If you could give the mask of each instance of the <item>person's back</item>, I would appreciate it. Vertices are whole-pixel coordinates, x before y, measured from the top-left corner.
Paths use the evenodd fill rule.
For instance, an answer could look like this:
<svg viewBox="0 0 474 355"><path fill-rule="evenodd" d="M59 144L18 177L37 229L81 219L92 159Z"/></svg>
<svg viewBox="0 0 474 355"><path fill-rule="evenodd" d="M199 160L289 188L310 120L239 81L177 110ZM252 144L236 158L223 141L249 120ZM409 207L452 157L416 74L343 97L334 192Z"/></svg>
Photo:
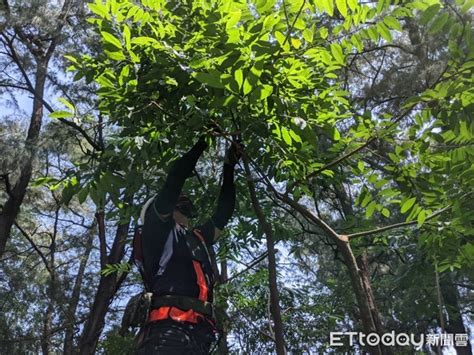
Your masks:
<svg viewBox="0 0 474 355"><path fill-rule="evenodd" d="M224 177L215 213L207 222L194 228L190 228L188 221L193 215L194 207L189 199L181 191L186 178L190 176L199 157L207 146L202 137L190 151L174 163L160 193L145 204L141 217L143 225L141 239L140 251L143 257L143 270L147 290L153 293L151 310L147 322L141 333L138 354L207 354L214 339L216 330L212 304L214 276L209 250L232 215L235 203L235 189L233 181L234 168L239 156L233 145L228 152L224 166Z"/></svg>

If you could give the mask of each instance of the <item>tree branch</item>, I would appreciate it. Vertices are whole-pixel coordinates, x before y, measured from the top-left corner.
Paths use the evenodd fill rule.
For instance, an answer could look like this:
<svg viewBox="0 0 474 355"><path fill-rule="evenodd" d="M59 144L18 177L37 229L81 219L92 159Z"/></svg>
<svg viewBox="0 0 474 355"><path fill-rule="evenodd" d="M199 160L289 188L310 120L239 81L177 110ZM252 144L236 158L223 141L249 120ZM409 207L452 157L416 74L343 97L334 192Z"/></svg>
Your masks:
<svg viewBox="0 0 474 355"><path fill-rule="evenodd" d="M44 264L50 275L52 274L52 271L50 267L47 259L43 252L42 252L29 235L17 222L14 222L14 224L21 233L28 241L33 248L38 254L42 260Z"/></svg>
<svg viewBox="0 0 474 355"><path fill-rule="evenodd" d="M322 167L305 176L304 179L298 180L291 184L289 186L286 190L286 194L287 194L303 181L306 181L311 178L319 174L323 171L331 168L338 165L343 161L351 157L359 152L368 146L372 143L379 138L376 134L370 138L363 144L357 148L353 150L326 164ZM388 125L387 130L391 128L410 113L417 104L413 104L402 113Z"/></svg>
<svg viewBox="0 0 474 355"><path fill-rule="evenodd" d="M100 211L96 213L96 218L98 226L99 247L100 253L100 261L101 269L105 268L107 261L106 241L105 231L104 212Z"/></svg>
<svg viewBox="0 0 474 355"><path fill-rule="evenodd" d="M417 224L419 222L415 221L411 221L409 222L405 222L397 223L383 227L378 228L371 230L360 232L355 233L347 235L349 239L367 236L380 233L386 231L398 228L405 227ZM425 221L427 221L434 218L444 212L448 210L453 206L451 204L435 212L426 218Z"/></svg>

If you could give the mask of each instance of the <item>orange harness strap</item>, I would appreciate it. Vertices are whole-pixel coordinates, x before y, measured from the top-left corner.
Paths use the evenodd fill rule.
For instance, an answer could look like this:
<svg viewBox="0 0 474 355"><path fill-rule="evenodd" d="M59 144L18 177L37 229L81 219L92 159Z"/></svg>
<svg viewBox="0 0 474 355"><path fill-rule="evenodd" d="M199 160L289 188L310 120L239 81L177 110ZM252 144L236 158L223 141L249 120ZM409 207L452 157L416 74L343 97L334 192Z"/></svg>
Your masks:
<svg viewBox="0 0 474 355"><path fill-rule="evenodd" d="M192 309L185 311L175 307L164 306L151 311L149 315L148 322L158 321L170 318L176 321L185 321L193 323L198 323L199 320L206 319L212 324L214 323L211 320L206 318L203 314L196 312ZM195 273L196 273L196 279L199 289L199 294L198 299L205 302L208 300L209 288L200 262L196 260L192 260ZM205 242L204 238L199 230L194 230L195 234L205 246Z"/></svg>
<svg viewBox="0 0 474 355"><path fill-rule="evenodd" d="M149 315L148 322L158 321L170 318L176 321L196 323L201 319L205 319L205 317L199 313L192 310L184 311L178 308L174 307L160 307L160 308L152 310Z"/></svg>

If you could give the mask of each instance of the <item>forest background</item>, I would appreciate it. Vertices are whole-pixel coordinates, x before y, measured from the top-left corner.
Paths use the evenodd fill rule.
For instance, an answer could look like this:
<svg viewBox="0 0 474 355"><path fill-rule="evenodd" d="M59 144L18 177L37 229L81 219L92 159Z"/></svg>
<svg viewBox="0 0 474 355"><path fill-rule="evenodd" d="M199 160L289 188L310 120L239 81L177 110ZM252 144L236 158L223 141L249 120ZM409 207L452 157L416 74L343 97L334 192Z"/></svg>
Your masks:
<svg viewBox="0 0 474 355"><path fill-rule="evenodd" d="M132 350L133 331L121 325L126 302L141 289L141 281L131 263L131 241L141 205L160 188L170 162L186 151L211 122L224 132L209 139L211 146L184 189L195 201L203 218L213 212L224 151L237 138L244 143L243 159L237 170L237 210L215 252L220 275L215 296L223 335L217 353L335 353L365 351L375 354L412 354L418 351L413 347L330 346L329 335L333 331L390 332L414 334L469 334L472 323L474 140L472 69L473 64L472 0L359 1L353 0L205 1L113 0L88 2L77 0L2 0L0 16L0 157L0 353L129 354ZM426 345L418 352L441 353L454 349ZM456 346L457 354L472 354L470 346Z"/></svg>

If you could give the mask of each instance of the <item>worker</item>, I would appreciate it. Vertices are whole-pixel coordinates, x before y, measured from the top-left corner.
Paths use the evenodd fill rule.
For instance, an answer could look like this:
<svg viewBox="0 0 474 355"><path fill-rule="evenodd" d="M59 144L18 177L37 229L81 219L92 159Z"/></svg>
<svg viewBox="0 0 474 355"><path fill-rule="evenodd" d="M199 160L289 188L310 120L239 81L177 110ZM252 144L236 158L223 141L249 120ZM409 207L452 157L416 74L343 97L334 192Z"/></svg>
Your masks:
<svg viewBox="0 0 474 355"><path fill-rule="evenodd" d="M235 203L234 168L240 157L240 146L234 142L226 152L223 167L223 180L215 212L209 220L197 227L190 227L190 219L195 217L195 208L190 198L181 192L185 180L192 175L199 157L207 147L206 139L202 136L193 147L173 164L160 192L146 203L142 209L141 218L143 224L140 241L134 248L136 253L141 254L139 258L146 289L153 294L147 322L140 335L137 354L208 354L216 336L216 329L213 305L213 291L214 275L209 254L209 250L215 242L233 214Z"/></svg>

